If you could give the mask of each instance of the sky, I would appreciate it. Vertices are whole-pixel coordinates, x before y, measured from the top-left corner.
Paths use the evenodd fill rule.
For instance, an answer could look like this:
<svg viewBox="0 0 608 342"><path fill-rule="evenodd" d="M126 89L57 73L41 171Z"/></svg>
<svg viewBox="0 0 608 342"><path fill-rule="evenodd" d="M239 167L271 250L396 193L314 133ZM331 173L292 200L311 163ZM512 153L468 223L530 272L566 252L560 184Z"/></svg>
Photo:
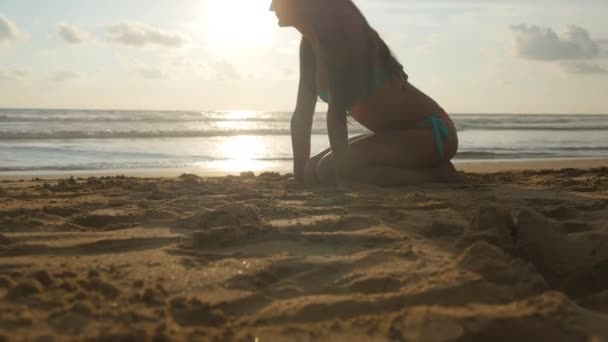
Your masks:
<svg viewBox="0 0 608 342"><path fill-rule="evenodd" d="M0 107L103 109L291 111L294 107L297 90L299 33L291 28L278 28L274 14L268 11L270 0L0 0ZM411 82L439 102L449 113L608 113L608 27L605 23L608 6L607 0L354 0L373 27L377 29L404 66Z"/></svg>

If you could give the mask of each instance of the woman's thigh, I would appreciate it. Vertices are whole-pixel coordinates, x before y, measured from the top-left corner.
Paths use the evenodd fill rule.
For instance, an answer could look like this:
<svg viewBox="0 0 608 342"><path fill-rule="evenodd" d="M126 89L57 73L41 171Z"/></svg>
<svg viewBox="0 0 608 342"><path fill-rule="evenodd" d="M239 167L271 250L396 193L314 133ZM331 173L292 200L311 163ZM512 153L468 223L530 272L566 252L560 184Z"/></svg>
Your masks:
<svg viewBox="0 0 608 342"><path fill-rule="evenodd" d="M444 149L446 153L444 160L439 157L432 130L428 128L418 128L378 133L369 135L352 142L350 146L352 169L356 170L368 167L375 167L379 166L401 168L427 168L439 166L442 161L449 161L454 155L456 148L449 143L444 143ZM333 175L333 157L331 153L327 153L318 160L316 168L316 175L319 180L325 180Z"/></svg>

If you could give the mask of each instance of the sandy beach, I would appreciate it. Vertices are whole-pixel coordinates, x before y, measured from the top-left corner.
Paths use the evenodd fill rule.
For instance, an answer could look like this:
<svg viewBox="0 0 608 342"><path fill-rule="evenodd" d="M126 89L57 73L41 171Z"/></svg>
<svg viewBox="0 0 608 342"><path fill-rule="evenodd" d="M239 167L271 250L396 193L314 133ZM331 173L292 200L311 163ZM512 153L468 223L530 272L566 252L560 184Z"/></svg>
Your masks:
<svg viewBox="0 0 608 342"><path fill-rule="evenodd" d="M608 160L507 165L498 163L463 166L464 183L385 188L357 185L347 189L291 187L286 175L275 173L221 177L200 177L191 173L177 177L85 176L68 179L5 178L0 185L0 340L90 340L313 341L608 341Z"/></svg>

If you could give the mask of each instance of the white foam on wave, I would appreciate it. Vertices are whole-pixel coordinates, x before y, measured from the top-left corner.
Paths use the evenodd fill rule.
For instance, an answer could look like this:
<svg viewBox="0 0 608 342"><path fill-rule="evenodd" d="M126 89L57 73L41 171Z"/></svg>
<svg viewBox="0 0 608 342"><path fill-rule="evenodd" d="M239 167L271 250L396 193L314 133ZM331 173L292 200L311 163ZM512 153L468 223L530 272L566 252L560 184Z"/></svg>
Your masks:
<svg viewBox="0 0 608 342"><path fill-rule="evenodd" d="M290 113L163 112L139 111L5 110L0 108L0 153L3 157L0 171L39 170L78 170L180 167L247 158L254 163L280 162L286 165L291 163ZM608 123L608 116L570 115L506 115L459 114L451 116L459 130L460 149L456 159L494 161L499 160L576 157L601 158L608 157L608 145L605 140ZM313 153L327 148L328 143L324 113L317 113L312 132ZM244 156L238 147L246 141L264 141L258 146L248 148L252 154ZM369 131L349 120L349 134L356 135ZM240 136L256 137L242 140Z"/></svg>

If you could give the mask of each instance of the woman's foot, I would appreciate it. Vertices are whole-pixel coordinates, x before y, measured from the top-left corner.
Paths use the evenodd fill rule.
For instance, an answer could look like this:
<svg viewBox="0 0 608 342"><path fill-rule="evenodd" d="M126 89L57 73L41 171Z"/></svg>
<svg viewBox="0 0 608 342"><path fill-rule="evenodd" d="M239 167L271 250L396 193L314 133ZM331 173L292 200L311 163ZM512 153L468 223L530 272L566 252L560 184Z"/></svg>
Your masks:
<svg viewBox="0 0 608 342"><path fill-rule="evenodd" d="M462 182L463 178L457 171L452 163L448 161L443 163L436 167L424 168L410 168L390 167L382 166L361 168L353 171L353 181L357 182L382 186L390 186L413 185L428 183L453 183ZM306 168L305 177L306 184L332 184L336 182L330 165L326 165L319 167L319 158L311 158ZM325 158L322 162L326 163L330 162L329 158Z"/></svg>
<svg viewBox="0 0 608 342"><path fill-rule="evenodd" d="M448 162L438 167L426 168L408 168L386 167L368 167L354 172L354 181L382 186L395 186L418 185L429 183L439 183L458 182L462 180L461 175L457 172L452 163Z"/></svg>
<svg viewBox="0 0 608 342"><path fill-rule="evenodd" d="M441 164L439 166L438 174L440 182L450 183L454 183L461 182L464 180L463 176L458 172L452 162L448 161Z"/></svg>

